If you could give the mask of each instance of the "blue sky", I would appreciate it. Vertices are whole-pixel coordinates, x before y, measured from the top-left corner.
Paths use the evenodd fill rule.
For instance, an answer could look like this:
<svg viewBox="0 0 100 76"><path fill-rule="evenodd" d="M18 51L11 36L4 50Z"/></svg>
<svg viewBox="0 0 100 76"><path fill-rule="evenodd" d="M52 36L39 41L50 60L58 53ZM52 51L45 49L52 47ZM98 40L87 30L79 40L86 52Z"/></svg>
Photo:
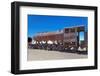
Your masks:
<svg viewBox="0 0 100 76"><path fill-rule="evenodd" d="M85 26L85 30L87 30L88 20L88 18L87 17L83 17L69 16L59 16L45 15L35 15L31 14L33 15L28 15L28 37L33 37L33 36L37 34L35 33L42 32L47 32L60 30L64 28L65 27L70 27L74 26L83 25ZM84 33L80 33L80 39L83 40L83 37Z"/></svg>

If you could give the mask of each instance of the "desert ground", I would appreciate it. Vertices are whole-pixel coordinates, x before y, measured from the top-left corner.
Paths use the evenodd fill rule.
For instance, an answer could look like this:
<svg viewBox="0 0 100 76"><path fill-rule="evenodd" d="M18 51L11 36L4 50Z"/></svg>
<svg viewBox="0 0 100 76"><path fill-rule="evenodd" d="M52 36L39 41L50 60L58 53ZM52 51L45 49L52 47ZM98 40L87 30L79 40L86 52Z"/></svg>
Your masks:
<svg viewBox="0 0 100 76"><path fill-rule="evenodd" d="M85 55L74 53L69 53L65 52L53 51L44 50L36 49L28 49L27 59L28 61L39 60L51 60L64 59L81 59L89 57L87 56L89 55Z"/></svg>

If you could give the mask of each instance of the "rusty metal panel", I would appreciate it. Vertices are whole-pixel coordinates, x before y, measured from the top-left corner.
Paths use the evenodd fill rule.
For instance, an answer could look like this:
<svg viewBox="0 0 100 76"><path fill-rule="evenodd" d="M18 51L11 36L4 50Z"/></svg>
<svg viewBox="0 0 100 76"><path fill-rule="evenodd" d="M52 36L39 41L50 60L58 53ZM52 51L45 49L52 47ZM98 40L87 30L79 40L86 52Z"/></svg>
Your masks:
<svg viewBox="0 0 100 76"><path fill-rule="evenodd" d="M68 33L66 34L65 32L64 37L64 42L77 42L77 33L75 32L73 33Z"/></svg>

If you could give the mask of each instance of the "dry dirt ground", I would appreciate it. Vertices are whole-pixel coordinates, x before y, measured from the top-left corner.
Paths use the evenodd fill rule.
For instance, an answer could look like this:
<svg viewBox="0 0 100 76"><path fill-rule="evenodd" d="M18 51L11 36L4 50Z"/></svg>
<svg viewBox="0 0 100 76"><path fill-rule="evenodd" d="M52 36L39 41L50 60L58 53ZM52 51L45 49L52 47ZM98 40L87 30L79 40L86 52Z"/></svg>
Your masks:
<svg viewBox="0 0 100 76"><path fill-rule="evenodd" d="M27 57L28 55L27 59L28 61L37 60L50 60L63 59L81 59L89 57L87 56L89 55L85 55L74 53L69 53L65 52L53 51L44 50L36 49L28 49L28 52Z"/></svg>

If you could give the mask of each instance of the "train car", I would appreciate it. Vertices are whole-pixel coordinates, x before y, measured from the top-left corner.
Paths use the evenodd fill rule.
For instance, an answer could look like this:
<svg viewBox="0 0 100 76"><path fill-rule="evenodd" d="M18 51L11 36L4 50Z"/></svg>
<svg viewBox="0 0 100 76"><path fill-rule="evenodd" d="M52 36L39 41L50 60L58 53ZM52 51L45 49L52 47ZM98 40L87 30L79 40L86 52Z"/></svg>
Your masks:
<svg viewBox="0 0 100 76"><path fill-rule="evenodd" d="M54 32L49 32L39 33L35 36L33 38L35 45L34 43L34 47L36 45L41 47L37 47L40 49L55 50L61 51L74 52L80 51L79 48L81 48L83 45L85 49L86 47L86 52L87 50L87 38L88 40L87 36L87 32L85 31L85 27L83 26L78 26L76 27L69 27L68 29L68 27L58 31ZM80 42L79 34L80 32L84 32L84 43L81 42L81 45Z"/></svg>

